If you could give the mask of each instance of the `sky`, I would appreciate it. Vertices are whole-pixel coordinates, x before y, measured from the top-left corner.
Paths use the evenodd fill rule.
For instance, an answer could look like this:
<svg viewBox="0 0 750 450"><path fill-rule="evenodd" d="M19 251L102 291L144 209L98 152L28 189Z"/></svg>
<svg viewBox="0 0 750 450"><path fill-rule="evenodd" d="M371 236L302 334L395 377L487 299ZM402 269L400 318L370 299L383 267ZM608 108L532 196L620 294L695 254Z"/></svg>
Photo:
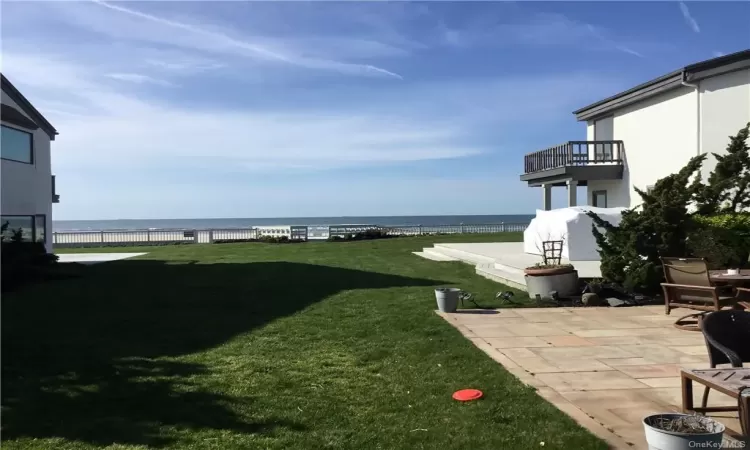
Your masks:
<svg viewBox="0 0 750 450"><path fill-rule="evenodd" d="M577 122L571 111L683 66L750 47L750 2L238 2L117 2L89 1L73 2L1 2L2 71L61 133L52 144L52 164L61 200L53 209L55 219L286 217L470 214L528 214L541 207L541 190L519 182L524 154L585 137L585 124ZM553 206L564 206L565 189L553 189Z"/></svg>

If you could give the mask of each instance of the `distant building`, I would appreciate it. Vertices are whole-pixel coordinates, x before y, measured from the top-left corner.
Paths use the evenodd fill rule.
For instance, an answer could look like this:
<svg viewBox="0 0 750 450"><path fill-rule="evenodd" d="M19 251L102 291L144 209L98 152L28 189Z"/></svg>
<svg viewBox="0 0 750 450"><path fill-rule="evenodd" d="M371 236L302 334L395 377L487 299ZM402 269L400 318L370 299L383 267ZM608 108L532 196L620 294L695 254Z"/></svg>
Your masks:
<svg viewBox="0 0 750 450"><path fill-rule="evenodd" d="M52 251L52 204L60 200L55 191L55 179L51 172L50 144L58 133L55 129L42 115L12 84L5 76L0 74L2 89L0 117L1 196L0 213L2 224L9 222L9 228L14 230L22 228L24 239L44 242L48 251Z"/></svg>
<svg viewBox="0 0 750 450"><path fill-rule="evenodd" d="M602 207L633 207L641 202L633 187L647 191L657 180L680 170L692 156L709 153L702 170L704 180L717 164L711 153L723 153L733 135L750 121L750 49L690 65L575 111L577 120L587 122L586 141L572 141L526 155L521 180L543 189L543 209L551 210L551 187L566 186L568 190L568 206L576 206L576 186L587 186L587 205Z"/></svg>

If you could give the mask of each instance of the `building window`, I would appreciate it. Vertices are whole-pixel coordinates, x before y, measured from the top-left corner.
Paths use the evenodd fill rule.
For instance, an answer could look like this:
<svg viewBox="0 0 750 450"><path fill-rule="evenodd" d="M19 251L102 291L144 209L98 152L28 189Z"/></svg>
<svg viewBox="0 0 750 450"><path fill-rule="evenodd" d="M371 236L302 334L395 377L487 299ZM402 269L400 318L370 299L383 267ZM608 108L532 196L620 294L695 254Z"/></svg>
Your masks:
<svg viewBox="0 0 750 450"><path fill-rule="evenodd" d="M0 158L29 164L33 164L33 134L3 125L0 130Z"/></svg>
<svg viewBox="0 0 750 450"><path fill-rule="evenodd" d="M604 189L599 191L592 191L592 206L597 207L603 208L607 208L607 193Z"/></svg>
<svg viewBox="0 0 750 450"><path fill-rule="evenodd" d="M43 215L36 215L34 222L35 229L34 234L34 241L44 243L46 240L46 217Z"/></svg>
<svg viewBox="0 0 750 450"><path fill-rule="evenodd" d="M24 241L35 242L45 242L46 234L45 228L46 226L46 217L43 215L30 216L10 215L0 216L1 225L9 224L4 234L7 239L11 238L16 231L20 229L22 233L22 237Z"/></svg>

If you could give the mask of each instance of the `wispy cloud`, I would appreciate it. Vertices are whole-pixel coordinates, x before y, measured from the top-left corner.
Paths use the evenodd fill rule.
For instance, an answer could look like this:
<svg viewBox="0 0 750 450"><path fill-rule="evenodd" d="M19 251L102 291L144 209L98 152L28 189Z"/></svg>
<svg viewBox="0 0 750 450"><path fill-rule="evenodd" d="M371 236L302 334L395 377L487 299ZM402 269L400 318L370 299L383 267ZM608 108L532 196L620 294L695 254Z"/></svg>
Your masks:
<svg viewBox="0 0 750 450"><path fill-rule="evenodd" d="M150 65L162 69L179 73L190 73L201 72L223 68L227 65L216 62L182 58L183 59L171 60L164 60L146 59L145 62Z"/></svg>
<svg viewBox="0 0 750 450"><path fill-rule="evenodd" d="M712 53L714 57L720 57L725 55L725 53L720 51L713 51L713 53Z"/></svg>
<svg viewBox="0 0 750 450"><path fill-rule="evenodd" d="M696 20L692 16L688 7L687 4L680 0L679 5L680 9L686 23L695 33L700 33L700 28Z"/></svg>
<svg viewBox="0 0 750 450"><path fill-rule="evenodd" d="M111 73L106 76L117 80L141 84L154 84L162 86L175 86L175 84L171 82L164 80L155 78L147 75L134 73Z"/></svg>
<svg viewBox="0 0 750 450"><path fill-rule="evenodd" d="M638 43L631 43L629 39L616 36L609 30L604 27L574 20L562 14L552 13L534 13L520 20L508 23L488 23L486 18L482 18L462 29L449 28L443 22L437 25L443 44L454 47L521 45L537 47L569 47L587 50L620 52L639 57L644 57L643 52L633 49Z"/></svg>
<svg viewBox="0 0 750 450"><path fill-rule="evenodd" d="M129 8L104 2L100 0L91 0L95 4L115 12L124 14L169 28L196 35L210 41L201 43L200 48L212 47L221 51L230 51L242 56L246 56L274 62L283 63L310 69L331 70L343 73L371 75L378 75L401 79L401 75L383 68L368 64L351 63L333 60L309 57L280 51L248 40L235 38L222 31L214 31L180 21L168 19ZM175 43L168 30L162 37L166 42Z"/></svg>

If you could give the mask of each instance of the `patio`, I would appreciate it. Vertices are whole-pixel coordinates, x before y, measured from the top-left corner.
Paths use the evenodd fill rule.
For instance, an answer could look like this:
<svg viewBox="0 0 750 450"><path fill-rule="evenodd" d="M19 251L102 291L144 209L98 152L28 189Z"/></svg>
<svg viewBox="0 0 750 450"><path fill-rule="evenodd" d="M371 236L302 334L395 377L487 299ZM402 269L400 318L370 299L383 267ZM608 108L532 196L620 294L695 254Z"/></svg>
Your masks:
<svg viewBox="0 0 750 450"><path fill-rule="evenodd" d="M450 314L438 313L487 354L526 384L535 387L540 395L615 448L647 448L641 418L652 413L681 411L680 368L709 368L705 344L701 333L678 330L672 326L674 320L688 310L676 310L669 316L665 315L663 305L626 308L589 308L501 309L487 313L465 310ZM736 412L711 414L727 426L727 434L740 430ZM735 405L737 401L713 390L709 398L709 406ZM693 390L697 405L703 392L702 388ZM725 445L732 445L732 438L726 438Z"/></svg>

